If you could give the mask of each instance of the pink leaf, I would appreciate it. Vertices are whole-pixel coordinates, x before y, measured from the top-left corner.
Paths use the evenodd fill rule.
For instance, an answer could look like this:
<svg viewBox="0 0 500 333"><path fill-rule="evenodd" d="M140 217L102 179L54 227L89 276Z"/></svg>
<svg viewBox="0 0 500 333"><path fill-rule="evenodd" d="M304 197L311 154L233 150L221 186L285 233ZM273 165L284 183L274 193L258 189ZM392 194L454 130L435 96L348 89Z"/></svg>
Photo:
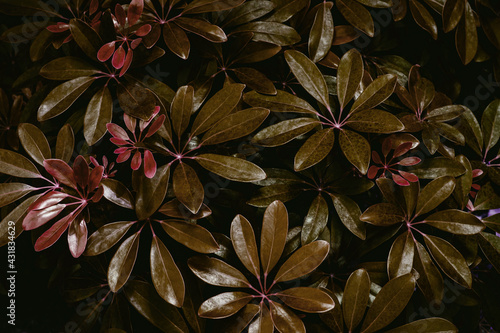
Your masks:
<svg viewBox="0 0 500 333"><path fill-rule="evenodd" d="M106 126L109 132L113 137L118 138L125 141L130 141L130 138L124 129L117 125L113 123L108 123Z"/></svg>
<svg viewBox="0 0 500 333"><path fill-rule="evenodd" d="M115 16L118 22L121 27L125 26L126 22L126 15L125 11L121 5L120 4L116 4L115 9Z"/></svg>
<svg viewBox="0 0 500 333"><path fill-rule="evenodd" d="M163 124L165 120L166 116L164 115L160 115L156 121L152 124L148 130L147 135L146 133L146 138L151 136L157 132Z"/></svg>
<svg viewBox="0 0 500 333"><path fill-rule="evenodd" d="M110 141L115 144L120 146L121 145L129 145L130 143L121 139L117 138L111 138Z"/></svg>
<svg viewBox="0 0 500 333"><path fill-rule="evenodd" d="M89 167L86 161L83 157L84 156L78 155L73 164L73 169L76 182L79 184L82 189L88 184L89 180L89 171L90 173Z"/></svg>
<svg viewBox="0 0 500 333"><path fill-rule="evenodd" d="M46 208L53 205L57 204L63 200L68 197L68 194L61 192L56 191L52 191L40 197L30 205L28 209L29 211L34 210L38 210Z"/></svg>
<svg viewBox="0 0 500 333"><path fill-rule="evenodd" d="M374 179L376 176L380 168L376 166L371 165L369 169L367 175L369 179Z"/></svg>
<svg viewBox="0 0 500 333"><path fill-rule="evenodd" d="M125 61L126 53L122 45L121 44L115 52L112 59L112 64L114 68L119 69L123 67Z"/></svg>
<svg viewBox="0 0 500 333"><path fill-rule="evenodd" d="M104 62L108 60L113 54L115 50L115 41L114 41L106 44L101 47L98 52L97 57L101 62Z"/></svg>
<svg viewBox="0 0 500 333"><path fill-rule="evenodd" d="M92 156L89 156L89 158L91 162L95 167L98 166L99 166L99 164L97 160Z"/></svg>
<svg viewBox="0 0 500 333"><path fill-rule="evenodd" d="M420 179L415 174L399 170L400 175L406 179L407 180L411 182L416 182Z"/></svg>
<svg viewBox="0 0 500 333"><path fill-rule="evenodd" d="M87 224L81 212L76 219L69 225L68 236L68 242L69 248L71 253L74 258L78 258L84 251L87 243L87 235L88 237Z"/></svg>
<svg viewBox="0 0 500 333"><path fill-rule="evenodd" d="M128 150L124 152L120 154L119 154L116 160L117 163L121 163L127 161L129 158L131 154L131 150Z"/></svg>
<svg viewBox="0 0 500 333"><path fill-rule="evenodd" d="M144 171L147 178L153 178L155 175L157 166L153 155L149 150L145 150L144 155Z"/></svg>
<svg viewBox="0 0 500 333"><path fill-rule="evenodd" d="M114 150L115 155L116 154L121 154L129 149L128 147L121 147Z"/></svg>
<svg viewBox="0 0 500 333"><path fill-rule="evenodd" d="M53 225L53 226L41 235L36 242L34 247L37 252L45 249L53 245L61 236L66 230L71 222L75 217L71 214L64 217Z"/></svg>
<svg viewBox="0 0 500 333"><path fill-rule="evenodd" d="M67 163L61 160L57 159L46 159L43 163L45 170L60 182L75 189L77 188L73 170Z"/></svg>
<svg viewBox="0 0 500 333"><path fill-rule="evenodd" d="M143 11L144 5L144 4L143 0L132 0L128 8L128 14L127 12L129 22L129 26L131 26L135 24L139 19Z"/></svg>
<svg viewBox="0 0 500 333"><path fill-rule="evenodd" d="M124 114L123 117L124 122L126 126L129 130L129 131L133 133L135 132L136 124L136 118L130 116L126 114Z"/></svg>
<svg viewBox="0 0 500 333"><path fill-rule="evenodd" d="M412 166L417 164L421 162L421 159L417 157L407 157L398 162L397 164L404 166Z"/></svg>
<svg viewBox="0 0 500 333"><path fill-rule="evenodd" d="M141 121L140 124L140 131L142 132L151 122L156 116L159 112L161 108L159 107L161 106L156 106L152 114L148 120L146 121Z"/></svg>
<svg viewBox="0 0 500 333"><path fill-rule="evenodd" d="M43 225L61 213L65 208L67 204L55 204L57 205L50 206L43 209L35 210L30 211L26 216L23 221L23 230L30 230L35 229Z"/></svg>
<svg viewBox="0 0 500 333"><path fill-rule="evenodd" d="M133 170L137 170L140 168L141 164L141 153L137 150L134 155L131 162L131 167Z"/></svg>
<svg viewBox="0 0 500 333"><path fill-rule="evenodd" d="M407 180L400 176L396 174L393 174L393 177L392 177L395 183L401 186L409 186L410 184Z"/></svg>
<svg viewBox="0 0 500 333"><path fill-rule="evenodd" d="M483 173L484 172L480 169L476 169L472 170L472 177L475 178L481 176Z"/></svg>
<svg viewBox="0 0 500 333"><path fill-rule="evenodd" d="M104 168L103 166L99 166L95 168L94 168L90 174L89 178L88 191L92 191L100 185L104 172Z"/></svg>
<svg viewBox="0 0 500 333"><path fill-rule="evenodd" d="M122 68L120 72L119 77L121 77L126 73L130 66L132 62L133 58L133 50L131 49L129 49L126 56L123 67Z"/></svg>
<svg viewBox="0 0 500 333"><path fill-rule="evenodd" d="M142 38L136 38L138 39L134 39L131 43L131 49L134 49L138 47L142 41Z"/></svg>
<svg viewBox="0 0 500 333"><path fill-rule="evenodd" d="M146 35L150 32L152 28L150 24L146 24L142 26L134 33L138 36L142 37Z"/></svg>

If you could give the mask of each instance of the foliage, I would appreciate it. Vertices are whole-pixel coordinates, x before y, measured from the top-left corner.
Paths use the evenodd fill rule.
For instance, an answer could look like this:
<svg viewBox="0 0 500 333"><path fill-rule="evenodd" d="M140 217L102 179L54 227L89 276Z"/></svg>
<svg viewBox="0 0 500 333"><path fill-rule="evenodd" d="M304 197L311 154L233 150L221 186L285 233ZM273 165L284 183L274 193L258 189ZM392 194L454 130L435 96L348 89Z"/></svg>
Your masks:
<svg viewBox="0 0 500 333"><path fill-rule="evenodd" d="M364 332L493 332L499 330L500 213L500 5L494 0L63 0L0 0L2 75L0 83L0 245L22 281L18 289L18 328L27 332L75 331L88 332ZM57 241L67 233L67 241Z"/></svg>

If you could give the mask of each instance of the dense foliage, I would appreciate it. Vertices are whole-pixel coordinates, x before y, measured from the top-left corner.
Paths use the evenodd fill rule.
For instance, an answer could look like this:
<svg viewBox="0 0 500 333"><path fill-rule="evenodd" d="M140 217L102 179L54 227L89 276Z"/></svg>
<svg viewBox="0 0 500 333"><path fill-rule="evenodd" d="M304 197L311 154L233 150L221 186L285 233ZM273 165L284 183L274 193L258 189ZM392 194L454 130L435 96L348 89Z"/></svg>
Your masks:
<svg viewBox="0 0 500 333"><path fill-rule="evenodd" d="M8 332L197 332L393 332L495 332L500 330L500 206L500 2L493 0L334 0L0 0L1 25L0 138L0 187L2 267L16 267L16 328L2 320ZM3 279L0 292L7 296L8 285Z"/></svg>

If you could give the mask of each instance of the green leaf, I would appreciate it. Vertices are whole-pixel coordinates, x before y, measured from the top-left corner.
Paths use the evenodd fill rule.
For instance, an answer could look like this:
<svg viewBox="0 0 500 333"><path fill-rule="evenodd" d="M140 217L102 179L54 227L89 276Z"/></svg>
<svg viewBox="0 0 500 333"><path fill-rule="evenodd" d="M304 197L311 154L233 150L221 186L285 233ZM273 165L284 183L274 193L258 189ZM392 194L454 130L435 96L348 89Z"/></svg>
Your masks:
<svg viewBox="0 0 500 333"><path fill-rule="evenodd" d="M388 98L392 95L396 86L397 80L397 76L390 74L386 74L378 77L364 89L360 96L356 99L350 110L350 113L354 113L354 112L373 108L384 102Z"/></svg>
<svg viewBox="0 0 500 333"><path fill-rule="evenodd" d="M417 320L410 323L391 330L386 333L400 333L415 332L438 333L457 333L458 331L454 324L442 318L427 318L425 319Z"/></svg>
<svg viewBox="0 0 500 333"><path fill-rule="evenodd" d="M272 96L268 95L263 95L255 91L249 92L243 95L243 100L248 104L254 107L259 107L269 109L274 112L293 112L300 113L317 114L317 112L309 103L302 99L294 95L281 90L278 90L276 95Z"/></svg>
<svg viewBox="0 0 500 333"><path fill-rule="evenodd" d="M98 142L107 132L106 124L112 122L113 108L113 99L109 90L107 87L103 87L93 96L88 105L84 120L84 136L89 146L91 146Z"/></svg>
<svg viewBox="0 0 500 333"><path fill-rule="evenodd" d="M194 169L185 163L180 162L176 168L173 175L173 187L174 193L178 200L183 204L194 214L196 214L202 205L204 198L204 189Z"/></svg>
<svg viewBox="0 0 500 333"><path fill-rule="evenodd" d="M285 144L297 137L310 131L318 125L318 121L312 118L295 118L297 119L286 120L270 126L257 133L252 140L256 144L266 147L273 147Z"/></svg>
<svg viewBox="0 0 500 333"><path fill-rule="evenodd" d="M316 63L325 57L331 47L334 34L334 25L331 11L333 4L332 2L323 2L319 7L315 15L314 21L310 31L308 43L308 50L311 60Z"/></svg>
<svg viewBox="0 0 500 333"><path fill-rule="evenodd" d="M188 265L192 272L199 278L205 282L212 285L219 286L237 288L247 288L250 284L244 275L239 270L218 259L204 256L189 257Z"/></svg>
<svg viewBox="0 0 500 333"><path fill-rule="evenodd" d="M125 295L134 308L149 321L163 332L168 333L188 333L189 329L181 315L177 309L163 300L152 286L145 282L135 280L130 282L125 288Z"/></svg>
<svg viewBox="0 0 500 333"><path fill-rule="evenodd" d="M266 174L261 168L254 164L243 159L235 157L213 154L203 154L196 156L195 159L202 167L225 178L236 181L243 182L251 182L261 180L266 178Z"/></svg>
<svg viewBox="0 0 500 333"><path fill-rule="evenodd" d="M67 110L89 87L96 79L93 77L78 77L78 78L65 82L59 85L50 92L41 104L38 110L37 117L39 121L44 121L57 116Z"/></svg>
<svg viewBox="0 0 500 333"><path fill-rule="evenodd" d="M18 126L18 135L21 143L27 153L31 156L34 161L43 166L43 160L51 158L51 152L49 144L44 134L39 128L34 125L27 123L23 123Z"/></svg>
<svg viewBox="0 0 500 333"><path fill-rule="evenodd" d="M233 30L232 33L236 33L249 32L253 33L253 40L257 42L264 42L280 46L292 45L300 41L301 38L297 31L291 27L285 24L274 22L256 21L241 26Z"/></svg>
<svg viewBox="0 0 500 333"><path fill-rule="evenodd" d="M333 299L325 292L315 288L305 287L295 287L277 293L277 296L288 306L297 310L309 313L322 313L331 310L335 305Z"/></svg>
<svg viewBox="0 0 500 333"><path fill-rule="evenodd" d="M430 158L425 159L420 163L416 166L408 168L408 172L414 173L421 179L433 179L446 176L457 177L465 173L466 171L465 167L459 162L448 158L440 157Z"/></svg>
<svg viewBox="0 0 500 333"><path fill-rule="evenodd" d="M424 295L429 302L433 301L440 304L444 294L444 290L443 279L439 271L432 261L428 253L422 244L416 241L415 245L417 250L415 253L413 266L419 275L419 279L417 281L418 286L422 291Z"/></svg>
<svg viewBox="0 0 500 333"><path fill-rule="evenodd" d="M459 204L462 209L464 209L468 202L469 198L469 194L473 181L472 172L472 168L470 163L468 159L464 155L460 155L455 158L459 162L465 167L466 171L463 175L459 176L456 180L456 186L454 192L454 197Z"/></svg>
<svg viewBox="0 0 500 333"><path fill-rule="evenodd" d="M348 130L342 129L339 134L339 141L342 151L350 163L358 169L360 173L364 175L367 173L371 158L371 150L369 142L365 138L359 134L355 132Z"/></svg>
<svg viewBox="0 0 500 333"><path fill-rule="evenodd" d="M159 295L166 301L174 306L181 307L184 301L185 289L184 281L181 274L170 253L161 240L160 241L156 235L153 235L150 252L150 263L151 277L155 288Z"/></svg>
<svg viewBox="0 0 500 333"><path fill-rule="evenodd" d="M310 206L307 214L304 220L301 232L301 244L304 245L308 244L316 240L326 226L328 221L329 212L327 203L321 194L319 194L313 201Z"/></svg>
<svg viewBox="0 0 500 333"><path fill-rule="evenodd" d="M391 280L380 290L368 311L362 326L362 333L369 333L378 331L391 323L404 309L413 294L416 282L415 277L411 274L407 274Z"/></svg>
<svg viewBox="0 0 500 333"><path fill-rule="evenodd" d="M388 256L387 261L387 268L389 279L393 279L400 276L410 273L413 267L414 255L415 248L413 238L411 232L406 232L397 237L393 243Z"/></svg>
<svg viewBox="0 0 500 333"><path fill-rule="evenodd" d="M472 284L472 276L469 268L465 260L458 250L448 242L438 237L429 235L425 235L424 238L427 246L432 256L444 273L452 279L464 287L471 288Z"/></svg>
<svg viewBox="0 0 500 333"><path fill-rule="evenodd" d="M429 212L438 206L452 194L455 187L455 178L448 176L443 176L445 177L440 177L432 181L424 187L421 191L417 201L415 216L421 215Z"/></svg>
<svg viewBox="0 0 500 333"><path fill-rule="evenodd" d="M377 226L389 226L398 223L402 222L405 218L403 211L398 207L391 203L379 203L369 207L360 217L360 220L366 222L373 224Z"/></svg>
<svg viewBox="0 0 500 333"><path fill-rule="evenodd" d="M90 256L95 256L105 252L110 249L121 239L122 239L127 232L137 221L123 221L121 222L115 222L106 224L93 233L88 239L86 249L83 255Z"/></svg>
<svg viewBox="0 0 500 333"><path fill-rule="evenodd" d="M245 88L245 85L239 84L231 84L226 86L214 95L202 108L197 115L192 126L192 135L200 134L208 130L220 120L229 114L237 105L241 98L243 89Z"/></svg>
<svg viewBox="0 0 500 333"><path fill-rule="evenodd" d="M260 256L262 267L264 271L264 274L268 274L274 267L279 260L283 252L285 246L288 229L288 214L285 205L279 201L273 201L267 208L264 214L262 225L260 248Z"/></svg>
<svg viewBox="0 0 500 333"><path fill-rule="evenodd" d="M269 114L269 110L262 108L252 108L243 110L229 115L221 120L210 129L203 137L201 143L203 145L213 145L229 141L249 135L251 133L259 127Z"/></svg>
<svg viewBox="0 0 500 333"><path fill-rule="evenodd" d="M360 111L354 114L346 121L346 125L357 131L361 132L374 133L391 133L398 132L404 130L404 126L397 117L388 112L376 109Z"/></svg>
<svg viewBox="0 0 500 333"><path fill-rule="evenodd" d="M88 77L97 74L101 73L98 69L79 58L70 56L54 59L40 69L40 75L48 79L53 80L71 80L80 77Z"/></svg>
<svg viewBox="0 0 500 333"><path fill-rule="evenodd" d="M227 292L215 296L203 302L198 312L198 315L203 318L219 319L228 317L236 313L250 302L254 298L250 294L243 292Z"/></svg>
<svg viewBox="0 0 500 333"><path fill-rule="evenodd" d="M310 59L300 52L293 50L287 50L285 53L285 58L291 70L303 88L314 98L328 109L330 108L329 102L328 89L322 74L314 63Z"/></svg>
<svg viewBox="0 0 500 333"><path fill-rule="evenodd" d="M55 153L55 158L60 159L66 162L69 162L73 155L75 140L73 130L70 124L65 124L59 131L57 137Z"/></svg>
<svg viewBox="0 0 500 333"><path fill-rule="evenodd" d="M345 19L356 28L367 34L368 36L373 37L374 35L374 23L369 11L356 1L352 0L336 0L336 4L338 9Z"/></svg>
<svg viewBox="0 0 500 333"><path fill-rule="evenodd" d="M260 264L258 251L254 232L252 227L248 220L241 215L237 215L233 220L231 224L230 237L235 251L239 259L244 265L255 277L260 278Z"/></svg>
<svg viewBox="0 0 500 333"><path fill-rule="evenodd" d="M340 219L346 228L350 231L357 237L363 240L366 238L366 226L360 219L361 213L360 209L358 205L355 201L348 197L343 195L332 195L331 197L336 211Z"/></svg>
<svg viewBox="0 0 500 333"><path fill-rule="evenodd" d="M500 197L495 191L490 182L489 182L484 185L482 185L475 198L474 205L475 210L482 210L495 209L500 208Z"/></svg>
<svg viewBox="0 0 500 333"><path fill-rule="evenodd" d="M180 137L185 131L189 124L193 109L194 90L192 86L183 86L178 89L174 98L172 102L170 110L172 125L174 132Z"/></svg>
<svg viewBox="0 0 500 333"><path fill-rule="evenodd" d="M173 22L185 30L196 34L210 41L215 43L219 43L227 41L227 37L223 30L219 27L208 22L203 20L186 17L177 17Z"/></svg>
<svg viewBox="0 0 500 333"><path fill-rule="evenodd" d="M330 246L328 242L322 240L318 240L301 247L290 256L280 268L274 280L277 282L281 282L293 280L301 277L314 271L324 260L328 254ZM266 262L263 259L262 262Z"/></svg>
<svg viewBox="0 0 500 333"><path fill-rule="evenodd" d="M110 287L111 291L116 292L126 283L131 273L137 258L140 237L140 231L127 238L120 246L111 260L109 265L107 274L109 287Z"/></svg>
<svg viewBox="0 0 500 333"><path fill-rule="evenodd" d="M495 235L488 233L482 232L478 238L478 242L481 249L488 260L499 273L500 271L500 238Z"/></svg>
<svg viewBox="0 0 500 333"><path fill-rule="evenodd" d="M358 269L350 275L345 286L344 290L342 307L344 320L349 331L353 331L363 318L369 300L371 283L369 275L365 269Z"/></svg>
<svg viewBox="0 0 500 333"><path fill-rule="evenodd" d="M460 235L473 235L479 233L486 227L479 219L470 213L455 209L450 209L434 213L425 219L426 223L438 229Z"/></svg>
<svg viewBox="0 0 500 333"><path fill-rule="evenodd" d="M436 108L428 112L424 119L429 120L440 122L452 120L460 116L464 112L465 108L460 105L449 105L437 108Z"/></svg>
<svg viewBox="0 0 500 333"><path fill-rule="evenodd" d="M490 150L498 141L500 137L500 99L496 99L490 103L484 111L482 117L481 122L481 126L485 141L484 143L486 152Z"/></svg>
<svg viewBox="0 0 500 333"><path fill-rule="evenodd" d="M28 159L21 155L15 152L8 150L0 149L0 172L11 176L23 178L40 178L41 176L39 172L35 166Z"/></svg>
<svg viewBox="0 0 500 333"><path fill-rule="evenodd" d="M327 128L329 129L324 129L317 132L308 139L301 147L295 156L294 163L294 167L295 171L301 171L315 165L320 162L329 154L333 147L335 138L335 133L332 128Z"/></svg>
<svg viewBox="0 0 500 333"><path fill-rule="evenodd" d="M191 249L200 253L215 253L219 248L217 243L210 232L204 228L196 224L194 224L184 221L168 220L161 223L162 227L168 235L178 242Z"/></svg>
<svg viewBox="0 0 500 333"><path fill-rule="evenodd" d="M136 196L135 205L136 213L139 219L146 219L156 212L156 211L160 206L166 194L170 175L170 169L169 165L165 165L157 169L155 176L152 178L147 178L143 173L139 174L139 185Z"/></svg>

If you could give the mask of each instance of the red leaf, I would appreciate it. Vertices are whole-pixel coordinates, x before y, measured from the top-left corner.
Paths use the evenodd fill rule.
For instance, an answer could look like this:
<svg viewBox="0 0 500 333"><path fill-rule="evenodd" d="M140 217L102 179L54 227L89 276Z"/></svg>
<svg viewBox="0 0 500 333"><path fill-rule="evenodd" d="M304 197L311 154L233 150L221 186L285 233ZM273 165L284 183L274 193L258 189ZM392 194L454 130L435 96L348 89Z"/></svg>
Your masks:
<svg viewBox="0 0 500 333"><path fill-rule="evenodd" d="M416 182L420 179L415 174L403 171L400 170L399 173L407 180L411 182Z"/></svg>
<svg viewBox="0 0 500 333"><path fill-rule="evenodd" d="M92 0L89 7L89 14L91 15L95 13L97 11L99 4L98 0Z"/></svg>
<svg viewBox="0 0 500 333"><path fill-rule="evenodd" d="M392 142L390 138L387 138L383 141L382 146L382 152L385 157L387 157L387 156L390 151L392 147Z"/></svg>
<svg viewBox="0 0 500 333"><path fill-rule="evenodd" d="M395 183L401 186L409 186L410 184L407 180L400 176L396 174L393 174L393 177L392 177Z"/></svg>
<svg viewBox="0 0 500 333"><path fill-rule="evenodd" d="M45 170L60 182L75 189L78 188L77 187L74 175L73 170L67 163L61 160L57 159L46 159L43 163Z"/></svg>
<svg viewBox="0 0 500 333"><path fill-rule="evenodd" d="M134 49L138 47L142 41L142 38L136 38L138 39L134 39L131 43L131 49Z"/></svg>
<svg viewBox="0 0 500 333"><path fill-rule="evenodd" d="M123 140L118 138L111 138L110 141L115 144L118 145L129 145L129 142ZM126 148L125 146L124 148Z"/></svg>
<svg viewBox="0 0 500 333"><path fill-rule="evenodd" d="M124 129L117 125L113 123L108 123L106 126L109 132L113 137L118 138L125 141L131 141L130 138Z"/></svg>
<svg viewBox="0 0 500 333"><path fill-rule="evenodd" d="M48 26L47 29L48 30L51 32L56 33L60 33L69 30L69 25L65 23L59 22L57 24Z"/></svg>
<svg viewBox="0 0 500 333"><path fill-rule="evenodd" d="M119 154L116 161L117 163L121 163L124 162L128 160L131 154L131 150L128 150L123 153Z"/></svg>
<svg viewBox="0 0 500 333"><path fill-rule="evenodd" d="M91 199L94 203L96 203L102 199L104 193L104 189L103 186L100 186L96 192L94 194Z"/></svg>
<svg viewBox="0 0 500 333"><path fill-rule="evenodd" d="M81 212L78 217L70 224L68 232L68 242L69 248L71 253L74 258L78 258L84 251L86 247L88 233L87 228L87 224Z"/></svg>
<svg viewBox="0 0 500 333"><path fill-rule="evenodd" d="M147 121L141 121L139 125L141 133L142 132L144 131L144 130L151 122L156 116L159 112L160 111L160 107L159 106L155 106L155 107L152 114Z"/></svg>
<svg viewBox="0 0 500 333"><path fill-rule="evenodd" d="M49 221L58 215L63 211L67 204L56 204L43 209L30 211L26 216L23 221L23 226L24 230L30 230L35 229L41 226Z"/></svg>
<svg viewBox="0 0 500 333"><path fill-rule="evenodd" d="M131 26L135 24L139 19L143 11L144 5L144 4L143 0L132 0L128 8L128 16L129 26Z"/></svg>
<svg viewBox="0 0 500 333"><path fill-rule="evenodd" d="M101 62L104 62L108 60L113 54L115 50L115 41L114 41L106 44L101 47L98 52L97 57Z"/></svg>
<svg viewBox="0 0 500 333"><path fill-rule="evenodd" d="M93 190L99 186L103 176L104 172L104 168L103 166L99 166L95 168L94 168L90 174L88 185L88 191L92 191Z"/></svg>
<svg viewBox="0 0 500 333"><path fill-rule="evenodd" d="M112 64L114 68L118 69L122 68L125 62L126 52L121 44L115 52L112 59Z"/></svg>
<svg viewBox="0 0 500 333"><path fill-rule="evenodd" d="M84 156L78 155L73 164L73 170L76 182L80 185L81 189L86 187L89 181L89 174L90 172L89 167L86 161L83 157Z"/></svg>
<svg viewBox="0 0 500 333"><path fill-rule="evenodd" d="M369 169L367 175L369 179L374 179L377 175L378 172L380 168L372 165Z"/></svg>
<svg viewBox="0 0 500 333"><path fill-rule="evenodd" d="M472 172L472 177L475 178L481 176L483 173L484 172L480 169L474 169Z"/></svg>
<svg viewBox="0 0 500 333"><path fill-rule="evenodd" d="M137 170L140 168L141 164L141 153L137 150L134 155L131 162L131 167L133 170Z"/></svg>
<svg viewBox="0 0 500 333"><path fill-rule="evenodd" d="M42 196L35 201L29 206L28 211L34 210L38 210L46 208L53 205L57 204L63 200L68 197L68 194L61 192L56 191L52 191Z"/></svg>
<svg viewBox="0 0 500 333"><path fill-rule="evenodd" d="M157 132L164 122L166 117L164 116L166 115L160 115L156 121L155 119L155 121L148 130L147 135L146 133L146 138L151 136L155 133Z"/></svg>
<svg viewBox="0 0 500 333"><path fill-rule="evenodd" d="M134 33L138 36L142 37L146 35L150 32L152 28L150 24L146 24L142 26Z"/></svg>
<svg viewBox="0 0 500 333"><path fill-rule="evenodd" d="M120 4L116 4L115 9L115 16L120 26L125 26L126 22L126 15L125 11L121 5Z"/></svg>
<svg viewBox="0 0 500 333"><path fill-rule="evenodd" d="M408 152L411 148L413 144L412 142L408 142L400 144L394 151L393 157L398 157L403 155Z"/></svg>
<svg viewBox="0 0 500 333"><path fill-rule="evenodd" d="M123 117L124 122L126 126L129 130L129 131L133 133L135 132L136 124L136 118L128 116L127 114L124 114Z"/></svg>
<svg viewBox="0 0 500 333"><path fill-rule="evenodd" d="M144 150L144 168L145 176L148 178L152 178L155 176L157 165L152 153L148 150Z"/></svg>
<svg viewBox="0 0 500 333"><path fill-rule="evenodd" d="M41 235L36 242L34 247L37 252L45 249L53 245L61 236L66 230L74 218L75 217L71 214L64 217L53 225L53 226Z"/></svg>
<svg viewBox="0 0 500 333"><path fill-rule="evenodd" d="M114 150L115 155L116 154L121 154L129 149L128 147L121 147Z"/></svg>
<svg viewBox="0 0 500 333"><path fill-rule="evenodd" d="M119 77L121 77L126 73L130 66L132 62L133 57L133 53L132 49L129 49L126 56L123 67L122 68L120 72Z"/></svg>
<svg viewBox="0 0 500 333"><path fill-rule="evenodd" d="M376 151L372 151L372 159L375 163L379 164L383 164L383 163L379 155Z"/></svg>
<svg viewBox="0 0 500 333"><path fill-rule="evenodd" d="M417 157L407 157L398 162L397 164L405 166L412 166L417 164L421 162L421 159Z"/></svg>

